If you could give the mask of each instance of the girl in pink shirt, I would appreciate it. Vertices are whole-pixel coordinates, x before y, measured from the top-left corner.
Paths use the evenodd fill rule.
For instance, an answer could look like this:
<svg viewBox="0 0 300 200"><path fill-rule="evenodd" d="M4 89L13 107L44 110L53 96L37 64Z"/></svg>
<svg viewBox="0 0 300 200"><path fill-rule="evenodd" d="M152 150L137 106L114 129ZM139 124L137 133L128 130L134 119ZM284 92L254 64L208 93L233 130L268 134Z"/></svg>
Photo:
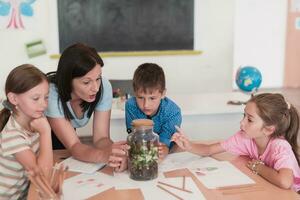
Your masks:
<svg viewBox="0 0 300 200"><path fill-rule="evenodd" d="M287 189L291 188L296 191L300 191L300 174L297 139L299 126L299 117L297 111L294 106L287 102L281 94L262 93L254 96L248 101L244 110L244 116L240 123L240 130L228 139L222 142L208 145L190 142L180 128L173 136L172 139L178 146L187 151L200 155L207 156L226 151L238 155L244 155L248 156L252 159L247 165L254 173L258 174L270 182L282 188Z"/></svg>

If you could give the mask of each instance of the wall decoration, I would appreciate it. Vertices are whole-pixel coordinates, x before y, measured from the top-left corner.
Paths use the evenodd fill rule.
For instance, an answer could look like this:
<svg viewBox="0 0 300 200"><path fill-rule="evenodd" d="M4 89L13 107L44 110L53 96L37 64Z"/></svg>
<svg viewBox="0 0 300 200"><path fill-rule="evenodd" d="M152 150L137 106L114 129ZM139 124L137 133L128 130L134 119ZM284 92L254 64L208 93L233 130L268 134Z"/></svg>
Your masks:
<svg viewBox="0 0 300 200"><path fill-rule="evenodd" d="M27 54L29 58L35 57L41 55L46 54L46 48L43 41L41 40L35 40L37 41L32 41L26 44L25 45Z"/></svg>
<svg viewBox="0 0 300 200"><path fill-rule="evenodd" d="M5 26L0 28L13 29L25 29L25 25L24 25L22 16L32 17L34 15L34 11L32 5L37 0L0 0L0 23L2 20L2 24L1 22L0 25Z"/></svg>

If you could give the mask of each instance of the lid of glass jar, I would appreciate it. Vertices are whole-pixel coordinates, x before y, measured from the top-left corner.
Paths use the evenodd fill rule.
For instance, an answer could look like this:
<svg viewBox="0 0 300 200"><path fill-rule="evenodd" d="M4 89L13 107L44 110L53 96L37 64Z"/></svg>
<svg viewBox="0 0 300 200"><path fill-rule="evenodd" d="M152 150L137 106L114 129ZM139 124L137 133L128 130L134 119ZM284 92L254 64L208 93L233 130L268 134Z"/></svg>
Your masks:
<svg viewBox="0 0 300 200"><path fill-rule="evenodd" d="M133 120L131 124L131 125L135 127L146 126L153 126L154 124L152 120L148 119L135 119L137 120Z"/></svg>

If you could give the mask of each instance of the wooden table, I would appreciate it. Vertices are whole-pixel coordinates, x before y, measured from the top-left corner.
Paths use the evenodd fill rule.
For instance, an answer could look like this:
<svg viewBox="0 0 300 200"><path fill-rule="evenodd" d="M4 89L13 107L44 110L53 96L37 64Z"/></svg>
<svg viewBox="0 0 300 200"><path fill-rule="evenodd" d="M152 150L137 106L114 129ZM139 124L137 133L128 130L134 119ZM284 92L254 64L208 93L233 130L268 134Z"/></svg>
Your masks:
<svg viewBox="0 0 300 200"><path fill-rule="evenodd" d="M239 157L233 156L227 153L223 153L221 154L217 154L212 157L218 160L225 160L229 161L255 181L260 190L256 191L248 191L241 189L234 189L234 194L224 194L224 191L220 190L212 189L208 189L195 177L186 169L176 170L164 173L165 177L191 176L194 181L205 197L209 200L261 200L269 199L276 200L287 200L300 199L300 195L295 192L291 190L285 190L278 187L272 184L265 180L261 177L252 173L245 165L248 159L247 157ZM115 190L113 188L89 198L91 200L117 199L120 200L144 200L141 190L137 189L119 190ZM54 150L54 160L59 161L63 158L69 156L69 153L65 150ZM37 199L37 194L34 187L30 186L28 197L29 200L33 200ZM107 167L101 171L108 174L112 174L113 172L111 168ZM67 178L75 175L78 173L68 172Z"/></svg>

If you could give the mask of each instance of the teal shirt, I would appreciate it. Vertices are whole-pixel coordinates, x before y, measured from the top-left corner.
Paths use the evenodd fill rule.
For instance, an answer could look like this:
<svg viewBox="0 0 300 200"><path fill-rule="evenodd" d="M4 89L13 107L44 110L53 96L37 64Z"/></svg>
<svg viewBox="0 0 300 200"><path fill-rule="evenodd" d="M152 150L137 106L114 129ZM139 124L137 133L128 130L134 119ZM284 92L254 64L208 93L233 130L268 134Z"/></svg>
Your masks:
<svg viewBox="0 0 300 200"><path fill-rule="evenodd" d="M48 106L47 111L46 109L45 114L47 117L56 118L64 118L65 116L63 111L62 104L60 99L58 99L58 95L56 86L52 83L50 83L49 93ZM112 87L108 79L102 77L103 90L103 94L96 106L95 109L97 111L107 111L111 109L112 103ZM87 117L88 110L86 111L85 112L82 118L77 118L70 104L70 100L69 102L68 100L67 105L71 113L74 117L74 118L70 120L73 127L75 128L79 128L84 126L88 123L89 119L88 115Z"/></svg>

